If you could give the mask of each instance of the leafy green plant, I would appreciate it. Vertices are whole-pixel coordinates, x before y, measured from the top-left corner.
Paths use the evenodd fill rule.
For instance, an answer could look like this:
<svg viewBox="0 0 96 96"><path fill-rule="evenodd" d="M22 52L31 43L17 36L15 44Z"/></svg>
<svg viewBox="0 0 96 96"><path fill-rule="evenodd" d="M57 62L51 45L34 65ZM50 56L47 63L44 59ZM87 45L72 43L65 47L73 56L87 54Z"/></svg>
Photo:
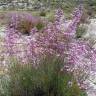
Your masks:
<svg viewBox="0 0 96 96"><path fill-rule="evenodd" d="M40 30L44 28L44 24L41 22L39 22L36 26L37 29Z"/></svg>
<svg viewBox="0 0 96 96"><path fill-rule="evenodd" d="M32 64L23 65L16 61L12 63L10 67L9 68L10 85L8 89L9 89L10 95L11 96L83 96L79 94L81 94L81 91L77 84L77 83L74 78L73 75L65 70L61 70L62 67L64 66L62 60L60 58L52 56L47 56L41 61L39 65L34 67Z"/></svg>
<svg viewBox="0 0 96 96"><path fill-rule="evenodd" d="M83 90L80 94L80 96L88 96L86 92L84 91Z"/></svg>
<svg viewBox="0 0 96 96"><path fill-rule="evenodd" d="M84 33L85 33L86 29L84 26L78 26L76 33L76 37L79 38L81 38Z"/></svg>
<svg viewBox="0 0 96 96"><path fill-rule="evenodd" d="M40 12L40 16L44 16L45 17L46 16L46 12L42 11Z"/></svg>

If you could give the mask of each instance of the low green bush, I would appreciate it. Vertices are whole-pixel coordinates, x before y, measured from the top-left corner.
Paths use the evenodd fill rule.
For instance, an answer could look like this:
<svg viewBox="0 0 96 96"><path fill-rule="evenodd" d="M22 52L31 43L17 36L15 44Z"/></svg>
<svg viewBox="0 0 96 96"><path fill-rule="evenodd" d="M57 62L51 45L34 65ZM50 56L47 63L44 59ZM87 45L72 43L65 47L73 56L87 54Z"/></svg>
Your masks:
<svg viewBox="0 0 96 96"><path fill-rule="evenodd" d="M7 84L9 84L7 88L8 88L9 95L8 96L87 96L81 94L82 92L77 84L77 83L72 74L72 73L67 72L65 69L63 70L60 69L64 66L62 60L59 58L52 56L47 56L41 61L39 65L34 67L32 64L20 64L20 63L16 61L14 62L13 60L12 65L11 63L9 67L9 71L8 73L10 82ZM7 96L8 95L1 95L3 96Z"/></svg>
<svg viewBox="0 0 96 96"><path fill-rule="evenodd" d="M77 38L81 38L84 33L86 32L86 28L83 26L78 26L77 30L76 31L76 36Z"/></svg>
<svg viewBox="0 0 96 96"><path fill-rule="evenodd" d="M36 26L36 27L39 31L43 29L44 28L44 24L41 22L39 22Z"/></svg>
<svg viewBox="0 0 96 96"><path fill-rule="evenodd" d="M40 14L40 16L44 16L45 17L46 16L46 12L45 11L41 11Z"/></svg>

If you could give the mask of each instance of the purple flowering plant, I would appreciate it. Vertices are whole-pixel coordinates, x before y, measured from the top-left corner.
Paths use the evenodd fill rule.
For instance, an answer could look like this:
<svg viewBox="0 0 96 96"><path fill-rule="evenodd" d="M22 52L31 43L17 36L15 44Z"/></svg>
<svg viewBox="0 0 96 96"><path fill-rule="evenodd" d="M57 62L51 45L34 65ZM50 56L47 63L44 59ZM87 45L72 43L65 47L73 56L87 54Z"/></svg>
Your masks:
<svg viewBox="0 0 96 96"><path fill-rule="evenodd" d="M15 14L17 13L11 14L11 21L9 25L7 26L6 31L5 43L6 51L5 51L7 55L6 55L8 59L6 62L7 65L8 61L10 62L10 59L8 58L16 58L18 61L24 63L22 64L27 64L31 62L35 62L33 63L36 68L38 65L40 60L47 54L51 55L54 54L58 57L58 56L63 59L64 63L64 67L61 68L61 70L65 70L65 68L68 72L72 72L74 75L78 83L81 84L86 78L90 71L96 71L95 67L96 57L96 51L90 45L90 44L85 41L81 39L77 39L76 36L76 30L81 18L83 11L81 4L78 8L77 7L73 13L72 20L67 20L65 19L63 11L60 9L56 11L54 22L48 22L48 23L42 30L42 32L38 32L40 31L35 27L30 30L30 35L28 36L26 36L19 32L16 27L20 22L21 17L23 17L30 21L32 21L33 20L31 15L27 13L25 14ZM82 77L85 73L85 78L82 78Z"/></svg>

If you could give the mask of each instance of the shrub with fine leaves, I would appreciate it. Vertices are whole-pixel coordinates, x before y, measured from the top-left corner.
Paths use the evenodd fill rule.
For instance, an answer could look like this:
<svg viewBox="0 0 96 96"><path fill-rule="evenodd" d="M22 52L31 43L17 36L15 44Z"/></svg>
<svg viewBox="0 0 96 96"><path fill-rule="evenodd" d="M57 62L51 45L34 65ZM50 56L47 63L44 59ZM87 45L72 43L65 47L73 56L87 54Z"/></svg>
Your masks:
<svg viewBox="0 0 96 96"><path fill-rule="evenodd" d="M26 65L20 64L17 62L16 61L11 64L9 68L9 75L10 79L9 88L10 96L81 96L81 94L82 92L77 84L76 80L75 80L73 75L65 70L64 69L62 70L63 65L63 61L58 57L58 58L55 56L46 56L40 63L38 67L36 68L33 67L32 64L28 64Z"/></svg>

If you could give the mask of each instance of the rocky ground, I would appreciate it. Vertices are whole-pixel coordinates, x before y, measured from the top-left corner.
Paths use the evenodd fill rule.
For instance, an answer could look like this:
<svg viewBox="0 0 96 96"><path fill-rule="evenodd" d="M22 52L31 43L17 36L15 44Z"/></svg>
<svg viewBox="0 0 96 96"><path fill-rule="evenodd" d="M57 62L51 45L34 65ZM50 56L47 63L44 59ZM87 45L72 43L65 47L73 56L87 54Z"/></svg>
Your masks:
<svg viewBox="0 0 96 96"><path fill-rule="evenodd" d="M83 35L83 39L84 38L90 42L92 46L92 47L96 49L96 18L92 19L90 19L90 24L86 27L88 27L85 34ZM85 81L88 82L89 86L88 84L88 91L87 89L88 96L96 96L96 72L91 72L90 75L89 79Z"/></svg>

